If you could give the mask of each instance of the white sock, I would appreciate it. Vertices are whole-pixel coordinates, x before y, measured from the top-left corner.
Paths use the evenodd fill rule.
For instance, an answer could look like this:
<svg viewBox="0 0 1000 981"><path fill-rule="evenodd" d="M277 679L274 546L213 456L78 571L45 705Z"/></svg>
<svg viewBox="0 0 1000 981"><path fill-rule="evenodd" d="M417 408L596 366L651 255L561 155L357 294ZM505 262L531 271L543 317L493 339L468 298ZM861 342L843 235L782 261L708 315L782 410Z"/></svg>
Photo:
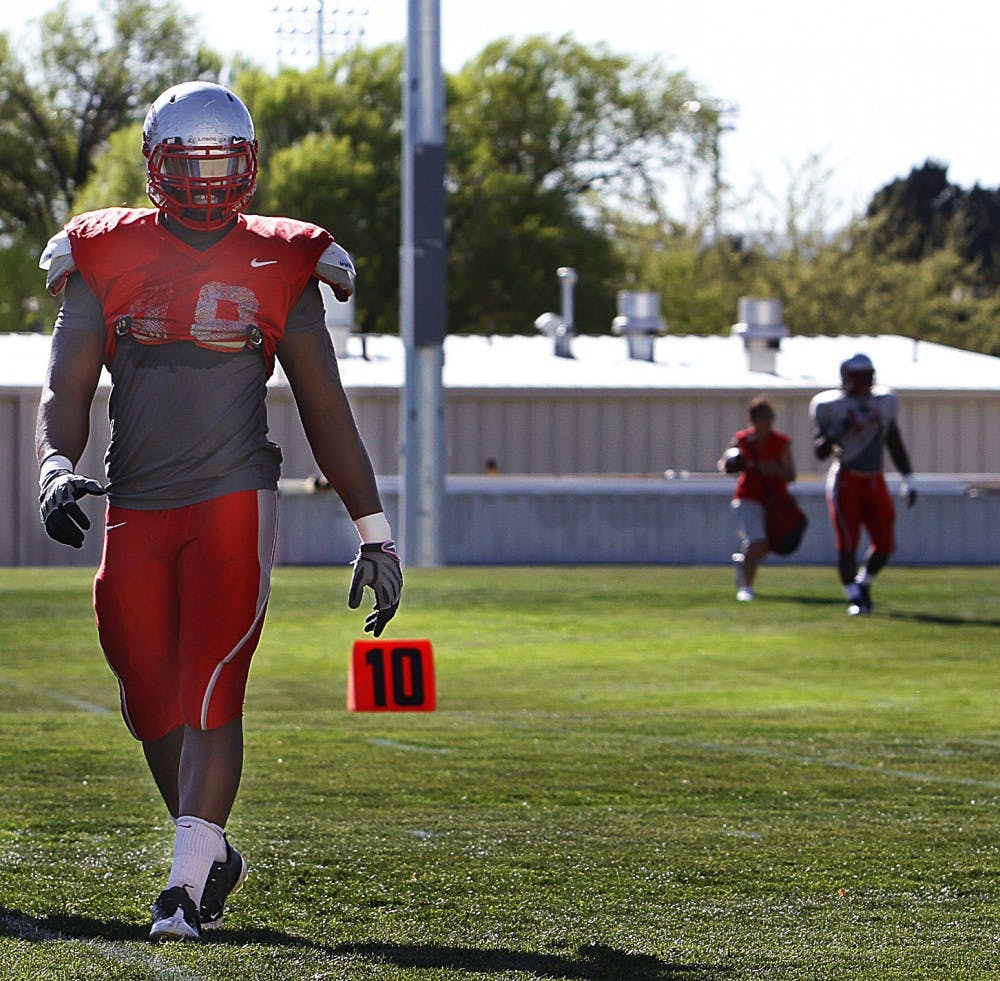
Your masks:
<svg viewBox="0 0 1000 981"><path fill-rule="evenodd" d="M860 597L860 586L855 582L851 582L844 587L846 598L850 601L857 601Z"/></svg>
<svg viewBox="0 0 1000 981"><path fill-rule="evenodd" d="M227 853L223 829L217 825L197 817L184 815L175 820L175 838L173 860L167 887L183 886L188 892L196 906L200 906L203 891L213 862L225 861Z"/></svg>
<svg viewBox="0 0 1000 981"><path fill-rule="evenodd" d="M855 577L854 582L862 586L871 586L872 579L868 574L866 569L861 569Z"/></svg>

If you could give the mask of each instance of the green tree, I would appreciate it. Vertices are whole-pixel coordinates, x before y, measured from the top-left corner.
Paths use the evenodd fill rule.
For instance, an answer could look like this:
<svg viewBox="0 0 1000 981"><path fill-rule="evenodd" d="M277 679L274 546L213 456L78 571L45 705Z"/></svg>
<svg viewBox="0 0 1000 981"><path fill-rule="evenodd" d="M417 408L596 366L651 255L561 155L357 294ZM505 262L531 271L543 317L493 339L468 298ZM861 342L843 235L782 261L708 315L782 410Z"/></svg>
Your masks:
<svg viewBox="0 0 1000 981"><path fill-rule="evenodd" d="M265 214L288 214L327 227L353 255L359 276L355 310L359 325L366 331L391 332L397 330L399 303L400 184L403 52L397 44L370 50L355 48L323 67L304 73L286 70L274 78L260 71L245 72L237 79L236 88L252 109L261 143L261 176L253 210Z"/></svg>
<svg viewBox="0 0 1000 981"><path fill-rule="evenodd" d="M77 213L111 206L150 207L150 202L146 195L146 176L144 162L141 155L142 137L142 123L136 122L118 130L109 137L105 150L100 156L88 180L81 186L73 201L73 212Z"/></svg>
<svg viewBox="0 0 1000 981"><path fill-rule="evenodd" d="M875 193L865 215L852 230L852 254L858 263L857 273L864 281L883 280L873 291L869 315L907 335L993 354L1000 353L999 331L994 318L1000 299L1000 192L976 186L967 191L949 181L946 166L930 161L903 178L895 180Z"/></svg>
<svg viewBox="0 0 1000 981"><path fill-rule="evenodd" d="M961 281L970 281L977 287L1000 287L1000 191L981 188L978 184L968 191L948 181L946 166L929 161L920 168L914 168L906 178L894 180L875 193L858 230L857 244L873 255L883 254L911 261L920 260L946 248L951 250L962 260Z"/></svg>
<svg viewBox="0 0 1000 981"><path fill-rule="evenodd" d="M447 83L449 298L449 329L466 332L530 332L535 318L557 298L556 268L568 264L578 268L577 329L606 332L613 316L615 291L623 285L624 265L603 201L612 200L624 211L647 214L662 212L663 180L672 167L693 166L711 157L711 113L683 113L682 104L700 93L682 74L668 72L658 61L642 62L561 39L554 42L533 38L521 43L497 41ZM395 331L398 320L403 49L393 45L373 50L355 49L310 72L283 71L274 77L251 65L240 72L232 85L252 109L261 143L261 170L254 210L266 214L290 214L328 227L354 255L359 271L357 314L364 330ZM145 204L138 132L126 114L118 131L103 140L104 155L85 183L69 183L62 202L78 210L122 203Z"/></svg>
<svg viewBox="0 0 1000 981"><path fill-rule="evenodd" d="M961 190L947 180L947 166L928 160L922 167L913 169L906 178L896 179L876 192L867 209L862 243L873 252L911 260L919 259L944 246L948 236L948 228L961 196Z"/></svg>
<svg viewBox="0 0 1000 981"><path fill-rule="evenodd" d="M6 35L0 37L0 88L6 96L0 106L0 237L8 247L0 251L0 281L7 282L25 264L19 253L37 251L70 214L78 191L87 180L112 134L143 116L150 101L165 88L183 79L217 75L221 60L195 44L192 22L181 14L176 3L123 0L101 10L100 16L76 16L66 0L41 18L29 39L15 51ZM11 329L22 329L31 318L32 298L38 299L37 275L0 297L0 321Z"/></svg>
<svg viewBox="0 0 1000 981"><path fill-rule="evenodd" d="M949 226L948 245L967 263L966 278L977 287L1000 288L1000 190L982 188L977 185L961 196Z"/></svg>
<svg viewBox="0 0 1000 981"><path fill-rule="evenodd" d="M553 42L537 36L518 43L509 39L492 42L450 82L448 100L450 322L452 329L474 332L525 333L557 294L556 268L567 265L577 268L576 327L580 331L607 332L615 311L615 296L625 272L621 254L614 244L615 230L601 221L603 201L614 201L623 212L662 214L665 175L673 168L710 157L711 114L685 114L681 107L700 93L683 74L668 72L659 60L639 61L610 53L605 46L586 47L565 36Z"/></svg>
<svg viewBox="0 0 1000 981"><path fill-rule="evenodd" d="M629 288L654 290L660 294L662 314L671 333L706 335L728 332L735 319L739 296L754 293L749 285L772 260L758 247L739 237L726 237L706 243L701 229L691 230L681 226L659 229L653 225L628 227L621 225L619 243L626 250L627 282Z"/></svg>
<svg viewBox="0 0 1000 981"><path fill-rule="evenodd" d="M853 244L853 231L850 227L804 259L787 251L756 265L740 286L746 294L781 298L785 321L794 335L869 335L896 334L994 355L1000 354L1000 299L994 294L961 286L968 275L969 264L951 248L938 249L917 260L883 256L875 260L868 251Z"/></svg>
<svg viewBox="0 0 1000 981"><path fill-rule="evenodd" d="M668 73L661 65L590 50L566 38L553 43L536 37L519 44L505 40L489 46L458 75L447 80L449 327L457 332L531 332L535 317L552 306L558 294L556 268L575 265L580 274L577 296L578 329L608 330L623 268L610 231L599 221L598 197L611 196L631 208L659 208L663 172L709 150L700 128L712 125L708 116L695 120L680 111L684 101L698 93L682 75ZM353 253L360 274L356 310L363 329L394 332L398 319L402 89L402 48L388 46L370 51L358 48L311 72L284 71L274 78L259 70L241 73L235 85L254 113L262 145L262 170L254 209L266 213L288 213L329 227Z"/></svg>

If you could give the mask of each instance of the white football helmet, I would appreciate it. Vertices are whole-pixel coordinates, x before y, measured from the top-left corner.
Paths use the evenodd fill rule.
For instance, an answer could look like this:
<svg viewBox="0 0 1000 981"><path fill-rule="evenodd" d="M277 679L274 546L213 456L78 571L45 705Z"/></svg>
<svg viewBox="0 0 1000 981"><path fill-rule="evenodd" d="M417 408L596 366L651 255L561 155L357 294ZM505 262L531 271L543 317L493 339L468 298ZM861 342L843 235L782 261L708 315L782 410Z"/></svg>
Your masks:
<svg viewBox="0 0 1000 981"><path fill-rule="evenodd" d="M147 192L154 205L186 227L203 231L220 228L247 207L256 189L257 165L257 145L253 121L247 108L237 96L222 86L204 81L192 81L171 87L157 98L148 111L144 121L142 151L147 161Z"/></svg>

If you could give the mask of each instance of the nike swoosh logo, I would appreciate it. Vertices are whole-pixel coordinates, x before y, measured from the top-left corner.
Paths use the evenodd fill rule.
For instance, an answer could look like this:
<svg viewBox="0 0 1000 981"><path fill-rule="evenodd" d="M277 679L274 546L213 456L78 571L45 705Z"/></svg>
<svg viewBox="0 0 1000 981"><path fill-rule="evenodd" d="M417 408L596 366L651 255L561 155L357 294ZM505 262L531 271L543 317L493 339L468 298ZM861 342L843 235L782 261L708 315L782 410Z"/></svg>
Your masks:
<svg viewBox="0 0 1000 981"><path fill-rule="evenodd" d="M118 523L106 525L105 530L108 531L125 526L128 523L124 521Z"/></svg>
<svg viewBox="0 0 1000 981"><path fill-rule="evenodd" d="M250 259L250 266L253 268L257 268L273 264L277 264L278 260L261 260L256 258Z"/></svg>

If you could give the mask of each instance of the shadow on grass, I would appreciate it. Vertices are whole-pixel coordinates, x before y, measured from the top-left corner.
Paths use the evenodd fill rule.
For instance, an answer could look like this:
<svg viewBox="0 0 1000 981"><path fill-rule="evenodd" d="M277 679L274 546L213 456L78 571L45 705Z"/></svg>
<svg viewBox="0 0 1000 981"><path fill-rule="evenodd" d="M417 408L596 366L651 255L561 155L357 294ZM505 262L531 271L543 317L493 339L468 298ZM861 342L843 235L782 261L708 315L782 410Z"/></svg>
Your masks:
<svg viewBox="0 0 1000 981"><path fill-rule="evenodd" d="M63 914L42 917L34 916L0 906L0 937L10 937L31 942L42 942L55 940L80 939L114 941L142 941L148 938L149 926L111 920L99 920L91 917Z"/></svg>
<svg viewBox="0 0 1000 981"><path fill-rule="evenodd" d="M272 929L222 930L206 933L203 943L265 946L311 950L334 957L353 957L403 968L434 968L482 973L516 971L544 978L559 977L577 981L667 981L678 978L695 980L725 976L728 972L724 968L705 965L666 962L650 955L629 953L598 944L585 945L573 955L554 954L499 948L483 948L378 942L327 945ZM59 940L90 940L110 942L147 942L149 928L145 925L66 914L38 917L0 907L0 935L31 942Z"/></svg>
<svg viewBox="0 0 1000 981"><path fill-rule="evenodd" d="M362 944L341 944L334 948L335 952L379 961L403 968L437 968L482 973L516 971L544 978L556 977L584 981L666 981L676 978L698 979L724 975L723 970L702 965L669 963L649 955L628 953L596 943L581 948L573 955L549 954L527 951L444 946L429 944L398 944L374 942Z"/></svg>
<svg viewBox="0 0 1000 981"><path fill-rule="evenodd" d="M877 617L921 623L951 626L991 627L1000 627L1000 619L990 618L962 617L935 613L877 608L872 615ZM846 606L846 599L835 597L823 597L783 594L779 595L765 594L757 597L757 601L763 603L793 603L809 606Z"/></svg>
<svg viewBox="0 0 1000 981"><path fill-rule="evenodd" d="M800 605L825 606L843 606L847 601L834 596L824 597L788 594L775 594L765 593L756 597L758 602L771 603L795 603Z"/></svg>
<svg viewBox="0 0 1000 981"><path fill-rule="evenodd" d="M961 617L928 613L897 610L883 611L883 615L887 618L897 620L903 620L912 622L951 626L1000 627L1000 619L988 618ZM876 610L876 615L881 611Z"/></svg>

